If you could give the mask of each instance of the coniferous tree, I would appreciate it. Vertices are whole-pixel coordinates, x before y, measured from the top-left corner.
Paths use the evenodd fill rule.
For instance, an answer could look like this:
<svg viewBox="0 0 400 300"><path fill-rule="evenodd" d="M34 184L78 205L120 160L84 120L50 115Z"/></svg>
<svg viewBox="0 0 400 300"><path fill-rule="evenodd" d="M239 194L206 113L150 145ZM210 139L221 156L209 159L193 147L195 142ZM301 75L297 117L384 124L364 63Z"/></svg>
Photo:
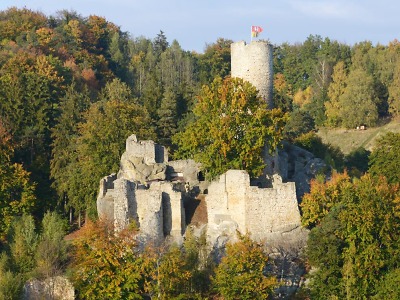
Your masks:
<svg viewBox="0 0 400 300"><path fill-rule="evenodd" d="M175 92L169 89L164 92L164 97L162 100L160 108L158 110L158 118L159 118L157 126L157 133L159 140L160 144L167 146L171 146L172 142L171 139L173 135L177 132L177 124L178 120L177 115L177 97Z"/></svg>
<svg viewBox="0 0 400 300"><path fill-rule="evenodd" d="M52 157L50 165L51 178L54 180L53 185L57 192L61 203L65 205L65 209L70 209L74 208L79 211L83 209L78 203L73 203L73 199L68 198L73 188L68 177L72 176L73 170L77 163L76 146L74 142L78 135L78 124L83 121L83 112L89 108L90 102L89 93L86 87L82 91L78 90L77 86L74 82L68 88L65 95L61 100L60 107L60 114L57 120L57 125L53 128L52 133L53 144L52 145ZM72 222L72 213L70 219Z"/></svg>

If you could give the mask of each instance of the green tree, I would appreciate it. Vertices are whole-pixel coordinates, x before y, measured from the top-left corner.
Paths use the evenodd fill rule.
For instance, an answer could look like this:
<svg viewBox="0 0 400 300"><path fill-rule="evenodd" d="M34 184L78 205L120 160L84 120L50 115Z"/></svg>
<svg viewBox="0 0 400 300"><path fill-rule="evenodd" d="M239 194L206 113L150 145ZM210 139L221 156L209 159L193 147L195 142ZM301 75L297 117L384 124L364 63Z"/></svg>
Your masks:
<svg viewBox="0 0 400 300"><path fill-rule="evenodd" d="M315 124L314 120L307 111L302 110L298 109L293 111L289 114L289 118L285 126L284 131L285 138L290 139L288 140L293 140L301 135L309 132L315 130Z"/></svg>
<svg viewBox="0 0 400 300"><path fill-rule="evenodd" d="M12 272L9 260L5 252L0 253L0 299L7 300L16 300L21 299L22 293L23 282L23 278L21 274L16 273Z"/></svg>
<svg viewBox="0 0 400 300"><path fill-rule="evenodd" d="M311 275L311 292L315 299L326 299L328 295L349 299L360 298L369 299L379 291L382 277L390 270L398 268L398 262L397 257L400 251L399 238L400 215L399 194L399 186L389 184L384 177L374 178L368 174L346 185L346 188L336 190L333 195L336 203L331 208L325 216L321 216L319 226L314 227L311 231L308 247L310 266L318 268ZM320 193L313 191L309 195L314 195L316 207L319 202L323 207L325 199L320 197Z"/></svg>
<svg viewBox="0 0 400 300"><path fill-rule="evenodd" d="M191 292L189 285L192 279L192 270L189 269L185 258L182 254L181 249L175 245L172 245L165 254L164 253L158 262L156 279L159 298L161 295L161 299L183 299L188 298Z"/></svg>
<svg viewBox="0 0 400 300"><path fill-rule="evenodd" d="M304 195L300 205L302 212L302 225L311 228L319 224L325 216L329 214L330 210L342 200L341 197L345 190L351 188L352 186L351 178L345 173L338 173L334 172L330 180L326 182L319 177L311 181L310 186L310 192Z"/></svg>
<svg viewBox="0 0 400 300"><path fill-rule="evenodd" d="M169 44L167 40L167 38L162 30L160 30L153 42L153 46L155 51L155 53L158 57L168 48Z"/></svg>
<svg viewBox="0 0 400 300"><path fill-rule="evenodd" d="M0 12L0 35L2 39L7 40L11 40L15 41L35 29L42 27L46 25L46 16L40 12L36 12L27 8L19 9L15 7L11 7L6 10Z"/></svg>
<svg viewBox="0 0 400 300"><path fill-rule="evenodd" d="M226 299L268 299L277 285L276 277L267 277L265 274L265 269L268 258L263 249L262 245L251 240L249 234L243 235L238 234L239 241L235 243L231 243L226 246L226 256L222 258L220 263L215 270L215 276L212 281L218 293Z"/></svg>
<svg viewBox="0 0 400 300"><path fill-rule="evenodd" d="M177 115L177 96L173 91L168 89L164 92L164 96L161 102L161 105L157 112L159 119L157 127L157 133L159 140L160 144L167 146L171 146L171 138L177 131L177 124L178 120Z"/></svg>
<svg viewBox="0 0 400 300"><path fill-rule="evenodd" d="M377 290L377 294L373 297L371 298L377 300L380 299L395 300L400 298L400 269L396 267L396 269L390 271L383 277L378 286Z"/></svg>
<svg viewBox="0 0 400 300"><path fill-rule="evenodd" d="M30 173L25 170L21 164L12 163L11 159L13 156L13 148L11 136L7 131L0 118L0 191L0 241L4 242L7 233L15 216L20 216L25 213L29 214L36 208L37 202L35 194L35 184L30 181Z"/></svg>
<svg viewBox="0 0 400 300"><path fill-rule="evenodd" d="M36 267L35 271L36 275L42 278L47 278L60 275L64 271L68 257L66 240L64 238L66 234L67 225L60 215L55 212L46 212L42 221L42 227L36 253L35 255Z"/></svg>
<svg viewBox="0 0 400 300"><path fill-rule="evenodd" d="M374 90L374 84L372 76L368 75L363 69L356 69L351 71L350 71L347 82L347 87L344 92L339 98L339 101L341 106L340 117L344 126L348 128L354 128L360 125L375 126L378 119L378 114L377 103L379 102Z"/></svg>
<svg viewBox="0 0 400 300"><path fill-rule="evenodd" d="M399 81L400 83L400 60L399 60L395 63L395 67L392 81L388 88L389 96L388 102L389 108L389 112L390 112L392 116L399 116L400 114L400 86Z"/></svg>
<svg viewBox="0 0 400 300"><path fill-rule="evenodd" d="M14 218L9 240L11 241L10 246L11 253L11 257L13 262L14 268L18 273L26 273L30 272L34 269L35 265L34 257L37 249L38 241L38 235L35 230L36 229L33 217L29 215L23 215L22 217L18 217Z"/></svg>
<svg viewBox="0 0 400 300"><path fill-rule="evenodd" d="M60 111L56 126L52 129L52 137L53 141L52 146L52 158L50 164L50 174L52 179L54 180L52 185L56 190L59 197L59 201L65 205L65 209L72 209L73 205L68 197L73 187L68 182L68 178L75 165L76 159L76 146L74 142L78 135L78 124L83 121L83 112L89 108L90 104L88 89L84 88L81 92L75 83L73 83L67 88L65 96L61 99L59 107ZM75 208L77 208L75 202Z"/></svg>
<svg viewBox="0 0 400 300"><path fill-rule="evenodd" d="M385 176L390 183L400 183L399 157L400 145L400 133L395 133L389 132L377 140L374 148L369 158L369 172L375 176Z"/></svg>
<svg viewBox="0 0 400 300"><path fill-rule="evenodd" d="M361 147L359 147L351 152L347 155L345 157L345 167L348 169L350 174L354 176L361 177L359 176L363 174L368 171L369 157L371 153L371 152Z"/></svg>
<svg viewBox="0 0 400 300"><path fill-rule="evenodd" d="M201 84L209 84L217 77L224 78L229 75L231 67L231 59L230 48L233 41L228 39L218 38L216 42L211 44L206 45L204 52L205 53L198 56L199 77Z"/></svg>
<svg viewBox="0 0 400 300"><path fill-rule="evenodd" d="M341 238L340 233L343 229L343 225L338 219L338 215L343 208L339 205L330 209L328 214L320 220L318 225L311 230L307 243L307 249L306 254L309 264L314 267L318 271L309 275L311 280L309 286L311 299L345 299L344 284L342 279L343 257L342 253L346 245L345 241Z"/></svg>
<svg viewBox="0 0 400 300"><path fill-rule="evenodd" d="M177 146L177 157L192 158L202 164L208 178L212 178L225 172L230 169L243 169L248 171L252 177L260 175L264 167L262 152L265 146L268 146L270 151L274 150L281 140L285 118L280 110L268 110L265 103L257 94L257 90L249 83L237 78L228 78L224 80L218 78L209 86L204 86L194 109L195 121L187 126L184 132L181 132L174 136L173 141Z"/></svg>
<svg viewBox="0 0 400 300"><path fill-rule="evenodd" d="M67 181L71 188L68 189L68 198L76 210L84 208L90 213L95 213L95 201L97 194L99 180L108 174L119 171L119 160L125 148L125 141L127 137L134 133L141 139L153 139L155 136L146 110L141 106L134 103L116 100L93 103L84 116L85 122L81 123L79 127L78 135L74 141L76 152L76 160L73 161L69 170Z"/></svg>
<svg viewBox="0 0 400 300"><path fill-rule="evenodd" d="M291 94L290 87L282 73L279 73L274 75L274 82L273 87L274 85L273 101L274 105L276 108L280 108L283 112L288 112L292 111L293 105L293 98Z"/></svg>

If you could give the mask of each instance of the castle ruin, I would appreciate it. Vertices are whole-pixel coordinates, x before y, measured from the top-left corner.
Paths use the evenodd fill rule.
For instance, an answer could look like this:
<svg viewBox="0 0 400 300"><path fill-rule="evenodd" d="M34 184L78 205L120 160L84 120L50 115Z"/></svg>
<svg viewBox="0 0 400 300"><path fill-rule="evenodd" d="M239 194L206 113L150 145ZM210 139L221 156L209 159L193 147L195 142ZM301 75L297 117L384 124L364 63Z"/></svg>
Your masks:
<svg viewBox="0 0 400 300"><path fill-rule="evenodd" d="M284 233L300 228L300 218L294 182L283 183L279 175L274 175L273 188L260 188L256 186L251 186L248 172L241 170L230 170L220 176L219 180L211 182L200 181L200 165L191 160L168 161L168 154L165 148L151 141L138 141L134 134L126 140L126 150L121 157L120 172L104 177L100 183L100 189L97 201L97 207L100 218L111 220L117 231L126 228L132 222L141 229L139 235L145 240L149 240L159 243L170 237L175 241L180 242L188 224L188 207L196 198L200 194L204 195L207 209L207 232L208 242L215 247L221 246L221 237L224 241L236 235L236 229L243 233L250 232L253 238L260 240L270 238L278 233Z"/></svg>
<svg viewBox="0 0 400 300"><path fill-rule="evenodd" d="M301 174L299 182L306 179L304 168L312 157L305 162L298 160L294 163L281 153L269 158L265 154L264 160L269 159L269 165L275 166L269 169L266 178L251 182L247 172L238 170L230 170L214 182L201 181L200 165L191 160L169 161L167 148L150 141L138 141L133 134L126 141L126 149L121 158L119 173L104 177L101 181L97 204L99 216L113 221L116 230L121 230L133 222L139 227L141 236L145 239L161 242L169 237L179 242L182 238L193 214L188 209L199 194L204 196L207 215L204 221L209 243L214 246L221 244L221 240L234 236L237 230L243 233L248 231L257 240L275 237L280 238L281 234L300 230L300 214L297 201L299 192L295 182L290 182L290 174ZM242 41L231 45L232 77L240 77L251 82L258 89L261 96L272 107L273 72L272 67L272 45L261 41L248 44ZM304 152L297 151L303 158ZM263 180L269 184L259 184Z"/></svg>

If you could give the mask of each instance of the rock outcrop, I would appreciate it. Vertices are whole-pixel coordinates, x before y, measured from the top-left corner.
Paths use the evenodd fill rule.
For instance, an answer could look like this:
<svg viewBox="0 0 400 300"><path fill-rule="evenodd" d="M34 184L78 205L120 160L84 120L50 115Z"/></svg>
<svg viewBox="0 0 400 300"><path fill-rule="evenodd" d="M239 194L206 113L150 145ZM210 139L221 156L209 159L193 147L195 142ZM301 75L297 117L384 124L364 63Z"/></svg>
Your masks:
<svg viewBox="0 0 400 300"><path fill-rule="evenodd" d="M297 146L284 142L281 149L277 150L276 165L277 163L276 171L282 178L283 182L295 182L297 198L300 200L305 193L309 192L310 185L309 183L311 179L315 178L317 174L330 174L331 168L321 159L316 157L311 153Z"/></svg>
<svg viewBox="0 0 400 300"><path fill-rule="evenodd" d="M189 186L198 186L198 175L199 165L190 160L184 161L168 162L168 153L166 148L151 141L138 141L134 134L126 140L126 151L122 154L119 174L112 174L103 178L100 182L100 189L97 201L97 207L100 218L112 221L117 231L125 228L133 221L140 229L140 237L146 240L151 240L157 243L162 242L166 237L170 236L179 241L184 233L185 227L184 197Z"/></svg>
<svg viewBox="0 0 400 300"><path fill-rule="evenodd" d="M66 277L62 276L57 276L55 277L51 277L41 281L36 279L31 280L27 282L24 286L23 291L23 299L26 300L51 300L55 299L62 300L75 300L75 293L74 288L72 284Z"/></svg>

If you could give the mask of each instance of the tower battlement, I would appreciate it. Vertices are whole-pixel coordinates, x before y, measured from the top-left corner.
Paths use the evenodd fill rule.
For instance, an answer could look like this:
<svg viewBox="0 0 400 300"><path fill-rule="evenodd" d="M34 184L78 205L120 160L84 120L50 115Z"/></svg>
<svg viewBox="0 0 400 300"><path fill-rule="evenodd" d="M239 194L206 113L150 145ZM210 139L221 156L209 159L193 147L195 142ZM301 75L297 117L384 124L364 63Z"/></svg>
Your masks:
<svg viewBox="0 0 400 300"><path fill-rule="evenodd" d="M267 103L269 108L273 108L273 49L272 45L264 41L252 41L249 45L242 41L235 43L231 44L231 76L241 78L251 83L259 90L259 94Z"/></svg>

